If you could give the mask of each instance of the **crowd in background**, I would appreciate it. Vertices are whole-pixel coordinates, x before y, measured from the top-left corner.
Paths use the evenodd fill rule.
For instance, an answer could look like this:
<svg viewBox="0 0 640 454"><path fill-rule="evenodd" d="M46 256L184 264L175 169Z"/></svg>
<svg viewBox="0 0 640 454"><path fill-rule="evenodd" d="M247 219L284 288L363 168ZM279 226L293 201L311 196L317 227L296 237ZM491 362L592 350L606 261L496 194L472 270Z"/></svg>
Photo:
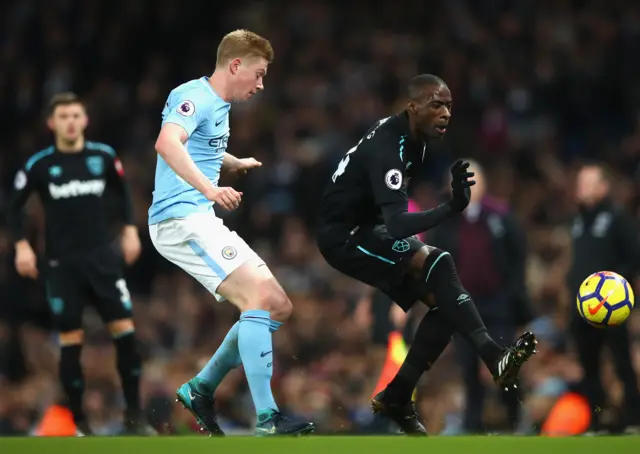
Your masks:
<svg viewBox="0 0 640 454"><path fill-rule="evenodd" d="M171 0L52 1L23 0L0 4L0 121L4 128L0 137L0 207L4 204L16 170L32 154L50 144L42 109L52 94L73 89L87 102L90 118L88 138L112 144L122 159L134 200L144 253L127 274L144 359L143 400L156 422L172 432L194 431L192 416L173 404L173 392L207 360L238 315L233 307L219 303L186 274L160 257L149 241L147 223L156 158L154 148L162 107L170 90L181 82L212 73L218 39L235 28L247 28L270 38L276 53L261 96L232 108L229 153L258 158L264 165L241 180L229 182L244 192L241 208L233 213L217 212L264 258L287 291L295 307L294 316L274 337L276 398L288 412L310 417L324 433L374 431L368 400L382 365L369 352L369 321L353 313L368 289L330 269L317 251L313 237L315 206L336 163L374 121L402 109L405 82L418 73L436 73L450 85L454 101L452 124L443 143L429 145L429 171L411 185L413 196L424 209L439 203L446 170L455 157L473 157L485 166L491 195L509 204L528 237L527 282L536 316L535 329L541 339L540 352L523 370L524 400L522 430L527 432L569 383L581 378L566 331L567 315L574 305L565 284L571 241L567 223L574 209L573 180L578 163L588 159L604 160L616 173L614 200L637 214L640 183L640 3L629 0L465 0L409 2L303 0L272 2L179 2ZM13 267L13 241L0 223L0 434L29 434L42 409L60 398L56 377L56 345L41 284L18 278ZM87 384L86 409L98 434L116 432L121 411L108 333L91 311L85 319L88 336L83 355ZM432 432L456 433L463 401L457 366L449 349L420 385L417 406ZM254 413L241 368L225 379L216 396L225 429L247 430ZM32 243L42 252L42 217L36 201L28 205ZM494 396L485 408L485 426L499 430L505 422ZM635 369L640 371L640 322L632 318ZM607 363L603 380L613 402L620 397L620 391Z"/></svg>

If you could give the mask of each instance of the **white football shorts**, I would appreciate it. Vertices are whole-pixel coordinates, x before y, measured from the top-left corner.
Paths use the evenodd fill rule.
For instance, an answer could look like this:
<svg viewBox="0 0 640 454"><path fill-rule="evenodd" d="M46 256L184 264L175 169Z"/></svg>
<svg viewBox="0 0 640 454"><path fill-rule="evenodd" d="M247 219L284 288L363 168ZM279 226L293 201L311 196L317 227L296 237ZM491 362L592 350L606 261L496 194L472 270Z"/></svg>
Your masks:
<svg viewBox="0 0 640 454"><path fill-rule="evenodd" d="M216 293L217 288L226 277L247 261L259 257L236 232L231 232L213 212L191 214L184 218L169 219L149 226L150 236L153 243L158 252L165 258L183 269L197 280L215 296L218 301L225 301L223 297Z"/></svg>

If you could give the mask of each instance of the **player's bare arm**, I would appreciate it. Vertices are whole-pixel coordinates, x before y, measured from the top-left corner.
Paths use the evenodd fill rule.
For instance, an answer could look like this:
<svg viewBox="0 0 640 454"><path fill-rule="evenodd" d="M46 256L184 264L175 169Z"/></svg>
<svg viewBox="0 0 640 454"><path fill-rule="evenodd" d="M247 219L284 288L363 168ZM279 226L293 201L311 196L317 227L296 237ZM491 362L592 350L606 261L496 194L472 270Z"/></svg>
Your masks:
<svg viewBox="0 0 640 454"><path fill-rule="evenodd" d="M238 158L227 152L223 156L222 170L226 171L230 173L239 174L246 174L247 171L254 168L261 167L262 163L254 158L250 157L246 158Z"/></svg>
<svg viewBox="0 0 640 454"><path fill-rule="evenodd" d="M156 151L175 172L189 184L204 195L208 199L217 203L227 210L235 210L239 205L242 194L229 187L218 188L208 179L196 165L193 160L189 155L184 145L188 138L187 132L179 125L172 123L163 124L155 145Z"/></svg>

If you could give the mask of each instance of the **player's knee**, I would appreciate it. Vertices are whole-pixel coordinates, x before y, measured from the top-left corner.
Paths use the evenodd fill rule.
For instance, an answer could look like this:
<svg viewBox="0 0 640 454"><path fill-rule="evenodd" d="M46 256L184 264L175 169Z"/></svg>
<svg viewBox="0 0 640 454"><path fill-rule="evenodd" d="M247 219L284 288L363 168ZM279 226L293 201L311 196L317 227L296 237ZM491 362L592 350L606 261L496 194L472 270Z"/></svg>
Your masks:
<svg viewBox="0 0 640 454"><path fill-rule="evenodd" d="M118 338L133 333L135 330L135 326L133 321L130 317L125 319L122 319L113 321L108 323L107 326L112 338Z"/></svg>
<svg viewBox="0 0 640 454"><path fill-rule="evenodd" d="M269 312L271 319L282 322L288 318L292 311L292 306L286 294L268 268L261 262L252 261L245 264L236 270L218 286L217 292L229 300L243 312L249 310L264 310Z"/></svg>
<svg viewBox="0 0 640 454"><path fill-rule="evenodd" d="M429 259L430 257L434 258L434 254L437 255L442 251L432 246L425 245L415 252L410 261L409 266L409 271L414 278L419 278L423 276L423 271L425 264Z"/></svg>
<svg viewBox="0 0 640 454"><path fill-rule="evenodd" d="M423 282L425 293L425 302L430 306L438 305L450 300L452 298L456 301L461 302L462 300L456 298L464 297L464 302L471 300L460 280L452 257L448 252L435 248L430 253L423 265Z"/></svg>
<svg viewBox="0 0 640 454"><path fill-rule="evenodd" d="M283 322L289 318L292 312L292 305L289 299L283 289L273 277L265 279L258 284L259 288L259 297L256 302L258 306L257 309L260 309L268 311L272 320Z"/></svg>
<svg viewBox="0 0 640 454"><path fill-rule="evenodd" d="M422 271L425 283L430 286L437 281L440 285L444 281L451 282L455 281L459 282L459 280L453 259L449 253L438 248L432 248L423 264Z"/></svg>
<svg viewBox="0 0 640 454"><path fill-rule="evenodd" d="M59 342L61 347L67 346L82 345L84 341L84 330L80 329L75 330L67 331L59 333Z"/></svg>
<svg viewBox="0 0 640 454"><path fill-rule="evenodd" d="M293 311L293 306L291 302L284 292L285 291L281 291L277 299L274 299L274 303L270 311L270 315L272 319L279 322L283 322L289 319Z"/></svg>
<svg viewBox="0 0 640 454"><path fill-rule="evenodd" d="M449 253L435 248L430 254L424 264L423 271L423 278L424 302L431 307L435 306L440 307L444 304L459 304L468 303L472 301L468 293L464 288L457 273L453 259Z"/></svg>

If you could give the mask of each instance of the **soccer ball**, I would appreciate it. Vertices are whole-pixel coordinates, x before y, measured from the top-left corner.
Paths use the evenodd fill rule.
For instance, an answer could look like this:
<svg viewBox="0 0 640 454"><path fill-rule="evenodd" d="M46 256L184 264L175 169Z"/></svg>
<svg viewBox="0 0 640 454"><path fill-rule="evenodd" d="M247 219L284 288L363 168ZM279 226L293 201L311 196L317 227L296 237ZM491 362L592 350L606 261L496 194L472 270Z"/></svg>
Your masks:
<svg viewBox="0 0 640 454"><path fill-rule="evenodd" d="M597 327L617 326L625 322L634 306L634 295L631 287L626 279L616 273L607 271L601 271L588 276L581 285L577 297L577 309L581 316L589 323Z"/></svg>

